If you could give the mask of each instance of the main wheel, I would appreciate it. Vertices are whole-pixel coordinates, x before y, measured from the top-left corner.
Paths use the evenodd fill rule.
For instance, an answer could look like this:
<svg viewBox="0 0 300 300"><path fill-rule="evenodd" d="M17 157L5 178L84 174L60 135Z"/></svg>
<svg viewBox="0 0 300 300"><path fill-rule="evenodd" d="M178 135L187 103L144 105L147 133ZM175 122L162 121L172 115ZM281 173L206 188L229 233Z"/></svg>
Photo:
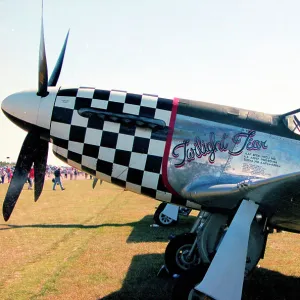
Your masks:
<svg viewBox="0 0 300 300"><path fill-rule="evenodd" d="M202 281L208 269L209 265L199 264L199 265L192 268L182 273L178 279L177 279L173 289L172 296L172 300L200 300L211 299L211 298L205 295L194 290L195 285L196 285Z"/></svg>
<svg viewBox="0 0 300 300"><path fill-rule="evenodd" d="M162 213L167 204L168 203L161 203L156 210L156 211L153 218L154 218L155 223L161 226L165 226L165 227L169 226L173 226L173 225L177 224L178 221L174 220L171 218Z"/></svg>
<svg viewBox="0 0 300 300"><path fill-rule="evenodd" d="M179 274L200 264L201 260L196 246L191 256L190 251L195 241L196 237L196 233L183 233L185 234L178 235L170 241L166 248L165 253L165 264L170 274Z"/></svg>

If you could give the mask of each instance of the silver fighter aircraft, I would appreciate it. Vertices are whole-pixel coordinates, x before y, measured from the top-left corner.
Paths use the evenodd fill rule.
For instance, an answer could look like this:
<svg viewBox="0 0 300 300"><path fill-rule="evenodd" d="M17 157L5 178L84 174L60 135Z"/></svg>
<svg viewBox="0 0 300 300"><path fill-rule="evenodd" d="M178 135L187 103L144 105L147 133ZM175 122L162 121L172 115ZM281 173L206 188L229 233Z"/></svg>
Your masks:
<svg viewBox="0 0 300 300"><path fill-rule="evenodd" d="M269 227L300 233L300 158L300 109L280 115L273 115L179 98L166 99L152 94L138 94L117 90L104 90L86 87L66 88L56 86L63 62L68 35L52 75L48 80L43 28L42 23L39 59L38 89L9 95L2 103L1 109L10 120L28 132L18 158L15 171L3 204L3 214L5 221L9 219L32 165L35 170L35 202L39 197L43 188L49 141L53 146L53 153L65 163L103 180L155 199L201 211L191 232L171 240L166 250L166 265L171 273L179 273L194 266L200 270L184 297L200 298L205 295L215 299L240 299L245 275L252 271L264 253Z"/></svg>

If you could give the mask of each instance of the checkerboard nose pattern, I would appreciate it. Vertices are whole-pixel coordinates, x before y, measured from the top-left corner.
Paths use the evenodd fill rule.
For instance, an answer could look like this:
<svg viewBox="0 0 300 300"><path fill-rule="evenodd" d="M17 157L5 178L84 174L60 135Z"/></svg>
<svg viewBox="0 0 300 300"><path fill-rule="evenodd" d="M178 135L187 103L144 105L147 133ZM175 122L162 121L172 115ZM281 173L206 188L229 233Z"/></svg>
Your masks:
<svg viewBox="0 0 300 300"><path fill-rule="evenodd" d="M116 184L134 192L140 193L161 200L170 202L174 196L166 189L162 179L162 164L169 128L173 104L173 100L147 94L140 95L114 90L110 91L91 88L65 89L61 88L58 93L53 111L50 132L54 153L61 159L70 165L87 172L103 180ZM126 124L92 114L88 117L84 117L77 112L83 108L90 108L98 110L101 116L101 110L115 114L126 114L148 119L161 120L167 125L163 128L155 131L150 128Z"/></svg>

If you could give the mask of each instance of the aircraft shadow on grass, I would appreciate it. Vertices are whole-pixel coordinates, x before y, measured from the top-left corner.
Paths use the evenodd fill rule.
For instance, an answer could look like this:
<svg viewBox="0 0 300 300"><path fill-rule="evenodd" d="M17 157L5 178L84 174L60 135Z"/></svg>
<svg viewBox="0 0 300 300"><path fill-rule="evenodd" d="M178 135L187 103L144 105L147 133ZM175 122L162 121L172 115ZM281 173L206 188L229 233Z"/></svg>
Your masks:
<svg viewBox="0 0 300 300"><path fill-rule="evenodd" d="M168 241L168 237L172 234L180 234L178 233L189 231L192 225L195 221L195 217L191 216L187 218L182 218L176 227L167 227L151 228L150 225L153 224L153 215L147 215L139 221L120 224L120 223L89 224L38 224L19 225L9 224L0 224L4 228L0 228L0 231L5 230L9 230L27 228L40 228L49 229L58 228L65 229L72 228L81 230L91 230L106 227L120 227L129 226L133 227L133 229L127 240L127 243L150 242L164 242Z"/></svg>
<svg viewBox="0 0 300 300"><path fill-rule="evenodd" d="M142 255L134 256L121 289L97 300L118 300L127 299L136 300L140 299L147 300L152 300L156 299L167 300L171 299L172 290L175 282L175 279L169 277L165 278L156 277L157 271L160 267L163 260L163 254L148 254ZM242 300L261 300L265 299L280 300L298 300L300 293L300 278L285 275L277 272L262 268L257 268L249 279L245 281Z"/></svg>

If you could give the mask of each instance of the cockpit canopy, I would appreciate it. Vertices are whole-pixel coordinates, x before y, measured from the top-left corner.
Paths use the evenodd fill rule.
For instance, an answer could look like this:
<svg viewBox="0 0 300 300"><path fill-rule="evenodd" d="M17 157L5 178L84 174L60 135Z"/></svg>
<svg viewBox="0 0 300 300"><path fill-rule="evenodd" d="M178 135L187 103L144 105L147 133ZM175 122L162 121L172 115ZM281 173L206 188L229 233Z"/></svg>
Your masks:
<svg viewBox="0 0 300 300"><path fill-rule="evenodd" d="M290 130L294 133L298 135L300 135L300 109L299 109L292 111L282 115L284 123L288 128Z"/></svg>

